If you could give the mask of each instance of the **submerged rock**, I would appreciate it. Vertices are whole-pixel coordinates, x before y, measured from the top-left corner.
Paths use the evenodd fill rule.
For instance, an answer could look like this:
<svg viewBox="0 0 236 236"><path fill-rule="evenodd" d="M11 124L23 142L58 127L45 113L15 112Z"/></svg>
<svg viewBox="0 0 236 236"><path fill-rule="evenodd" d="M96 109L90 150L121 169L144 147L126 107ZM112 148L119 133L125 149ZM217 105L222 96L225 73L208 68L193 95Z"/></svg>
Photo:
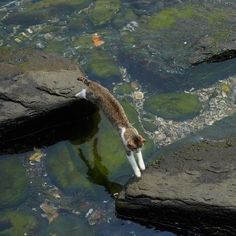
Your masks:
<svg viewBox="0 0 236 236"><path fill-rule="evenodd" d="M201 104L197 96L195 95L183 93L169 93L165 94L162 94L153 96L147 99L146 100L144 104L144 109L158 116L162 117L166 119L181 120L192 118L200 112L201 108Z"/></svg>
<svg viewBox="0 0 236 236"><path fill-rule="evenodd" d="M230 59L236 56L235 30L233 30L236 24L235 17L235 6L228 6L225 2L217 3L183 3L162 9L158 8L155 12L147 16L143 16L137 21L139 26L131 30L121 29L122 53L122 59L128 57L133 59L140 66L157 74L163 73L166 71L173 73L179 73L183 70L191 66L205 62L215 62Z"/></svg>
<svg viewBox="0 0 236 236"><path fill-rule="evenodd" d="M2 222L5 227L0 227L0 234L3 235L33 235L35 234L34 230L38 227L38 223L36 218L32 215L28 213L21 211L16 210L18 211L9 211L1 212L0 215L0 225L2 226Z"/></svg>
<svg viewBox="0 0 236 236"><path fill-rule="evenodd" d="M93 7L89 9L89 16L94 25L102 25L110 22L111 20L114 16L120 9L120 0L98 0L94 2L94 6Z"/></svg>
<svg viewBox="0 0 236 236"><path fill-rule="evenodd" d="M160 227L178 232L199 233L203 234L232 235L236 234L235 222L236 218L235 181L236 173L235 169L236 161L235 155L236 151L236 140L232 139L226 141L204 142L197 144L189 144L161 157L161 159L150 165L148 169L144 172L141 179L132 179L127 185L116 201L116 207L118 214L122 217L139 221L145 224Z"/></svg>
<svg viewBox="0 0 236 236"><path fill-rule="evenodd" d="M89 72L90 73L100 78L101 79L106 79L110 77L118 78L121 76L120 73L119 68L114 59L110 55L105 52L100 50L95 50L97 51L93 51L89 60L88 66Z"/></svg>
<svg viewBox="0 0 236 236"><path fill-rule="evenodd" d="M0 193L1 191L0 198L0 209L3 208L9 207L16 206L23 201L26 197L28 191L27 191L29 187L29 183L27 179L26 172L23 166L19 157L15 158L11 157L13 158L5 158L0 160Z"/></svg>
<svg viewBox="0 0 236 236"><path fill-rule="evenodd" d="M76 151L73 146L66 142L62 142L61 145L56 145L50 148L47 152L46 166L47 172L52 179L53 182L55 182L56 186L63 191L67 193L71 193L80 191L82 189L86 189L89 191L91 184L85 177L85 168L84 164L80 159Z"/></svg>

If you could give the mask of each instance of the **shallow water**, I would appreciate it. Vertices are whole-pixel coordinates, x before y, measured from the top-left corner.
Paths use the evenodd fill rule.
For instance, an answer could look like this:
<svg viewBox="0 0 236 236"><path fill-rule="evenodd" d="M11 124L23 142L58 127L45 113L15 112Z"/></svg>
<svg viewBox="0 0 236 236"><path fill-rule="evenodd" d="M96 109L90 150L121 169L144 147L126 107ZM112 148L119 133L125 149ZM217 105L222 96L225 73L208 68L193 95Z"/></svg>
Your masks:
<svg viewBox="0 0 236 236"><path fill-rule="evenodd" d="M90 79L97 80L115 92L124 106L130 120L149 138L144 151L144 155L147 163L157 158L158 153L174 149L183 142L197 142L202 139L220 139L233 135L236 128L235 115L218 122L213 126L197 132L163 149L157 149L147 131L143 130L144 122L135 109L139 110L139 102L130 96L133 91L139 91L144 93L145 98L161 93L182 92L186 90L208 88L218 82L236 74L236 59L228 60L220 63L202 64L195 67L186 65L180 61L175 62L181 66L173 65L173 61L168 61L169 55L159 55L163 60L159 60L152 48L146 47L145 42L149 40L148 36L158 39L159 35L147 34L144 38L143 29L138 32L136 24L142 25L142 20L157 11L174 6L180 6L190 1L118 1L118 7L110 10L111 14L100 19L96 23L89 12L93 6L90 0L78 1L57 1L63 4L56 4L52 1L45 0L41 1L0 1L0 45L19 48L31 48L56 53L80 63ZM1 182L0 187L0 235L16 235L16 232L28 235L125 235L153 235L170 236L174 233L146 227L132 222L116 218L114 202L116 196L133 173L128 163L125 159L125 153L118 136L104 116L97 112L92 117L80 122L72 122L66 125L67 130L64 130L64 124L58 127L63 131L58 134L55 127L22 139L18 138L13 141L11 153L13 149L16 154L1 154L0 159L0 166L3 166L0 175ZM126 31L136 33L139 42L145 41L134 48L144 54L126 53L131 50L129 42L121 44L121 40ZM99 47L95 47L92 42L92 36L96 31L105 43ZM150 54L162 66L158 69L144 66L152 61ZM3 171L15 157L18 160L12 171ZM126 89L116 89L123 85L127 85ZM234 7L234 1L226 1ZM222 1L211 1L217 5ZM11 176L17 172L16 180Z"/></svg>

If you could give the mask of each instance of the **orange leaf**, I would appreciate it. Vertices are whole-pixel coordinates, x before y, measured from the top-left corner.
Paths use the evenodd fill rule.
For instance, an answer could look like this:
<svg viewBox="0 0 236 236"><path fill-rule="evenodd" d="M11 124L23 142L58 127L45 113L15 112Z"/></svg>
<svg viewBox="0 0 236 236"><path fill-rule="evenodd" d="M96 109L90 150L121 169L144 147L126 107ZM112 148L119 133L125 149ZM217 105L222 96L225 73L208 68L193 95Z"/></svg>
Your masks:
<svg viewBox="0 0 236 236"><path fill-rule="evenodd" d="M98 47L104 44L105 42L100 35L97 34L99 33L94 33L92 36L92 41L95 46Z"/></svg>

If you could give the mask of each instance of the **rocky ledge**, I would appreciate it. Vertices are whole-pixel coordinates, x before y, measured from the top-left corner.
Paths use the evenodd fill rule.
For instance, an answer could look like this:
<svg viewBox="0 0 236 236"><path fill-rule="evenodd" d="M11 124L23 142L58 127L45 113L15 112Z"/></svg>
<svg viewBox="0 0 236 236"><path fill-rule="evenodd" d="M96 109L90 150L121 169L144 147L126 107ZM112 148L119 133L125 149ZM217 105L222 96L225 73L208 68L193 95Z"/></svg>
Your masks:
<svg viewBox="0 0 236 236"><path fill-rule="evenodd" d="M141 179L132 179L121 193L116 201L116 207L118 215L123 218L135 220L144 224L174 231L190 235L200 234L207 235L236 235L236 229L235 225L236 215L236 172L235 168L236 164L236 139L226 141L202 142L198 144L190 144L186 145L177 151L160 158L160 161L153 164L144 172Z"/></svg>
<svg viewBox="0 0 236 236"><path fill-rule="evenodd" d="M76 99L74 95L82 89L84 85L76 79L82 74L78 66L67 60L58 56L44 53L39 51L19 50L5 49L1 49L0 64L0 68L3 68L0 73L0 147L2 147L19 136L44 128L47 126L54 125L59 121L73 119L73 116L80 117L85 117L95 111L95 107L85 101ZM69 107L73 107L73 109L65 109Z"/></svg>

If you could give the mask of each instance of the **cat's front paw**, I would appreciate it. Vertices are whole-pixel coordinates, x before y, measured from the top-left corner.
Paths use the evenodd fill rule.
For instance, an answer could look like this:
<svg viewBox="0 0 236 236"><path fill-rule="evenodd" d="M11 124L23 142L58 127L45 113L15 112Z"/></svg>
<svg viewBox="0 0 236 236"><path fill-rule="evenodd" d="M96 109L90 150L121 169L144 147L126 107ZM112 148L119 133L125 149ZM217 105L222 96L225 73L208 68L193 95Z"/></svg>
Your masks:
<svg viewBox="0 0 236 236"><path fill-rule="evenodd" d="M141 178L141 170L140 172L139 168L138 168L134 170L135 175L137 178Z"/></svg>

